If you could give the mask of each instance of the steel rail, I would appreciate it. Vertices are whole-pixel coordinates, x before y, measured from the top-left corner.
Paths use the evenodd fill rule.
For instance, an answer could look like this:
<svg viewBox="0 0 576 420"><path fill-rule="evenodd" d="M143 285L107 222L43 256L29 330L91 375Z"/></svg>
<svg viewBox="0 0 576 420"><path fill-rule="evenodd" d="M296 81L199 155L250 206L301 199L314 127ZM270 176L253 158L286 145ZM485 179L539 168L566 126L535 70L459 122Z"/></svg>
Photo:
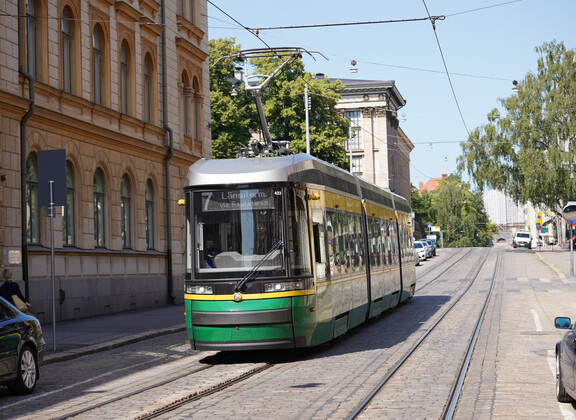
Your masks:
<svg viewBox="0 0 576 420"><path fill-rule="evenodd" d="M442 321L467 293L478 278L478 276L491 252L488 251L480 264L475 267L475 272L472 279L466 287L460 294L445 310L427 330L422 335L416 342L394 365L380 381L346 418L346 420L352 420L358 418L362 412L366 409L377 394L383 389L386 384L397 372L425 340L436 327Z"/></svg>
<svg viewBox="0 0 576 420"><path fill-rule="evenodd" d="M465 250L461 250L456 254L450 257L450 259L446 261L441 263L443 265L436 266L433 270L437 268L441 268L440 273L430 280L418 287L417 287L416 291L420 291L424 289L432 284L437 280L446 272L467 255L472 251L472 248ZM444 265L449 264L448 267Z"/></svg>
<svg viewBox="0 0 576 420"><path fill-rule="evenodd" d="M495 282L496 274L501 264L501 257L500 252L498 252L490 289L485 300L482 311L477 321L470 341L467 347L464 359L461 364L455 381L444 409L440 418L443 420L450 420L453 418L471 360L477 342L478 336L484 321L485 315L493 294Z"/></svg>
<svg viewBox="0 0 576 420"><path fill-rule="evenodd" d="M62 420L74 417L105 406L111 404L120 400L129 398L152 389L160 387L190 375L213 367L213 365L207 365L205 366L188 371L179 375L139 389L101 402L100 403L88 406L76 411L68 413L59 417L51 418L51 420Z"/></svg>

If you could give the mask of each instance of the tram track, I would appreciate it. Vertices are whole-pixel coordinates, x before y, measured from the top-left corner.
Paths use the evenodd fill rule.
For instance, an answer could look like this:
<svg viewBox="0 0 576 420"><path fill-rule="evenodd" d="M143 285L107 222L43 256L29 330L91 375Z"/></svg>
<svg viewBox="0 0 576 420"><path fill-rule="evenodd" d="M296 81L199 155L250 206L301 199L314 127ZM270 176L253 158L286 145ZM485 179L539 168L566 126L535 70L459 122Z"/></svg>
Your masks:
<svg viewBox="0 0 576 420"><path fill-rule="evenodd" d="M153 401L154 396L159 401L165 399L164 403L150 405L137 415L126 412L125 417L141 420L156 418L169 413L185 405L225 390L234 385L239 384L287 360L294 358L294 352L284 352L270 356L270 353L264 353L261 359L253 353L247 354L220 352L209 356L194 364L196 368L186 369L181 373L147 386L138 387L132 391L108 398L58 417L50 417L54 420L62 420L71 418L100 417L105 417L107 412L113 411L118 413L118 407L132 407L140 400ZM165 398L160 397L162 387L170 385L174 388L183 389L187 387L183 383L191 383L195 380L202 384L197 389L187 393L169 396ZM242 363L242 367L235 370L228 368ZM231 371L229 375L223 375L221 371ZM199 367L198 363L206 363Z"/></svg>
<svg viewBox="0 0 576 420"><path fill-rule="evenodd" d="M271 361L265 365L257 367L249 371L243 373L227 381L224 381L209 388L196 392L190 394L176 401L137 417L138 420L142 420L163 417L170 414L172 412L204 398L224 391L234 385L240 384L255 376L264 372L280 363L280 359L276 361ZM427 286L442 278L442 276L464 258L469 255L472 249L462 250L445 262L441 266L435 267L434 277L425 284ZM489 254L487 252L480 263L474 265L473 273L469 276L473 278L465 289L459 295L445 312L448 313L466 293L473 284ZM434 329L436 325L440 323L445 315L444 313L439 318L416 343L412 352L419 346ZM405 360L400 360L394 368L388 373L387 377L391 378L394 374L395 370L399 369ZM320 353L324 350L320 348L308 350L307 356L312 357L312 353ZM410 357L409 353L403 359ZM440 268L440 272L436 271ZM458 395L455 391L454 395Z"/></svg>
<svg viewBox="0 0 576 420"><path fill-rule="evenodd" d="M478 279L487 260L491 252L487 252L482 260L480 264L475 265L472 278L458 296L455 297L450 304L437 318L432 324L388 371L384 377L377 383L367 395L350 413L346 418L347 420L358 419L363 413L383 390L388 383L415 353L421 345L438 326L466 295ZM489 291L486 297L481 311L477 319L465 352L459 366L458 371L441 414L441 419L452 419L462 388L478 335L483 323L485 313L491 299L496 279L495 273L498 271L501 264L501 258L500 253L498 253ZM442 272L445 272L459 261L458 259ZM431 280L432 281L438 279L442 273Z"/></svg>
<svg viewBox="0 0 576 420"><path fill-rule="evenodd" d="M472 252L472 248L468 248L464 249L459 249L457 253L450 256L448 260L442 262L437 266L431 269L431 271L426 274L426 277L433 275L435 276L429 280L427 280L424 284L420 284L421 280L422 279L418 279L417 284L416 292L420 292L436 282L439 279L448 271L458 263ZM435 272L440 271L437 273Z"/></svg>

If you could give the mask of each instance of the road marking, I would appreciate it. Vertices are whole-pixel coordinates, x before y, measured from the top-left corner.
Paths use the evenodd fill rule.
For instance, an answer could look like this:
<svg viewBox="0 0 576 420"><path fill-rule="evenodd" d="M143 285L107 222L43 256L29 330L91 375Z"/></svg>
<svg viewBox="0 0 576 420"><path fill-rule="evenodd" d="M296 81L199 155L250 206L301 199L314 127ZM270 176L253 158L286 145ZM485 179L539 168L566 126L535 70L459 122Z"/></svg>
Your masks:
<svg viewBox="0 0 576 420"><path fill-rule="evenodd" d="M536 329L537 332L541 332L542 330L542 326L539 317L537 313L534 309L531 309L532 316L533 316Z"/></svg>

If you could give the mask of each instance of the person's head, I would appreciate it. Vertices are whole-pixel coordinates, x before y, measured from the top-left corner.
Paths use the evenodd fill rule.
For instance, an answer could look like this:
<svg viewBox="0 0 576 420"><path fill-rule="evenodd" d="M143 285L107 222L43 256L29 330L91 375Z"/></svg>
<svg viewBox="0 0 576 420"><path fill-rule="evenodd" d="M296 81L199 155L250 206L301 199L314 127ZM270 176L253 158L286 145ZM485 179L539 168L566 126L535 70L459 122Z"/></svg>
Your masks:
<svg viewBox="0 0 576 420"><path fill-rule="evenodd" d="M260 222L258 222L256 227L257 233L260 236L262 236L266 234L267 230L267 228L264 223Z"/></svg>
<svg viewBox="0 0 576 420"><path fill-rule="evenodd" d="M11 280L12 276L12 272L8 269L4 269L3 271L3 275L1 280L3 281L7 281Z"/></svg>

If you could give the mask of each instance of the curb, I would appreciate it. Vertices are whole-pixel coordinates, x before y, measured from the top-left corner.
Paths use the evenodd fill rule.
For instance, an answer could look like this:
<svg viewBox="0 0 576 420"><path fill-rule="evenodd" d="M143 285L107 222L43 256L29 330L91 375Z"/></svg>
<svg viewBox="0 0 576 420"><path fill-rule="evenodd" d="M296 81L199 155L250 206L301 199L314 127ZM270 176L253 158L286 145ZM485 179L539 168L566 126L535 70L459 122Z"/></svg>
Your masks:
<svg viewBox="0 0 576 420"><path fill-rule="evenodd" d="M185 323L177 326L161 329L151 330L136 334L127 336L104 342L65 351L50 354L46 354L46 349L42 364L45 365L69 360L86 355L113 349L138 342L148 339L164 335L180 332L185 330Z"/></svg>
<svg viewBox="0 0 576 420"><path fill-rule="evenodd" d="M566 281L567 279L566 275L553 264L541 256L539 252L536 252L537 257L539 258L541 262L548 266L560 279Z"/></svg>

